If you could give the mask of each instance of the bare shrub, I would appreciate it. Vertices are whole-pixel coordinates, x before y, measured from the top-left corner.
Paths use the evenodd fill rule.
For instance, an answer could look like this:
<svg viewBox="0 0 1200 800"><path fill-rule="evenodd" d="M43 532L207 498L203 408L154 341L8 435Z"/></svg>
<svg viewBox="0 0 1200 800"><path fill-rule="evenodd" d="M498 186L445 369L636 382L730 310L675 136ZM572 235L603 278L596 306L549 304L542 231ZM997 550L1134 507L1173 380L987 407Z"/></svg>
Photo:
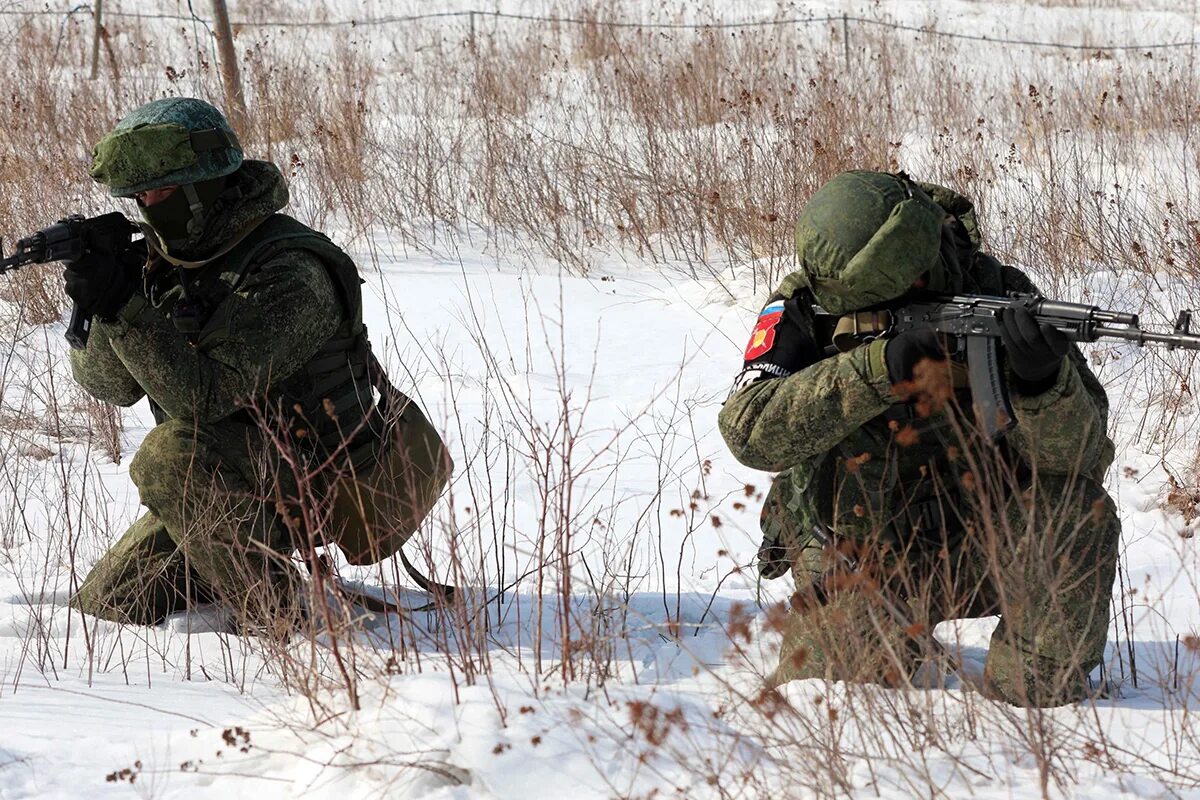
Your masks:
<svg viewBox="0 0 1200 800"><path fill-rule="evenodd" d="M481 18L470 48L462 20L348 29L320 38L303 29L243 28L238 35L253 119L242 137L250 155L277 161L292 181L297 216L370 247L456 251L458 244L558 261L579 274L611 256L650 261L661 271L758 296L794 266L790 226L806 200L827 178L847 168L901 170L960 189L978 202L987 246L1005 260L1033 267L1047 292L1156 314L1158 304L1193 305L1200 248L1194 66L1185 54L1048 53L1035 59L918 32L856 27L849 53L829 24L670 31L605 25L637 9L578 3L565 9L580 25ZM458 600L405 614L369 613L339 586L367 583L379 597L403 598L408 580L398 562L304 573L308 611L254 637L222 633L216 667L164 629L109 626L32 600L65 598L120 529L89 459L53 459L51 445L94 437L115 461L121 453L120 414L104 406L59 404L62 350L28 356L28 325L58 322L64 308L54 267L3 277L3 300L26 312L11 337L29 395L5 399L0 476L18 502L0 509L0 542L27 571L20 590L31 603L20 670L126 670L139 660L244 686L267 673L308 698L315 718L326 722L398 673L445 669L454 688L492 685L496 660L510 659L546 704L546 685L602 697L618 681L632 684L661 645L689 654L711 688L727 749L713 755L688 737L698 726L668 699L582 704L633 761L687 764L716 794L844 796L864 787L899 785L922 797L947 785L978 786L1014 763L1033 765L1044 794L1068 791L1086 765L1152 774L1179 789L1196 785L1194 632L1181 632L1174 671L1138 680L1137 588L1121 578L1106 691L1156 682L1170 739L1158 750L1139 749L1092 703L1063 710L1017 710L971 690L972 674L943 677L947 656L969 666L979 644L932 631L940 577L881 573L841 579L869 596L871 625L894 626L881 589L896 589L911 609L929 684L899 673L892 689L818 680L765 692L762 682L777 653L785 606L734 610L714 593L696 608L683 589L687 544L724 521L694 434L711 426L714 397L687 397L662 417L633 413L625 426L592 426L598 402L549 325L506 354L476 319L477 370L436 352L427 366L449 380L439 428L457 433L464 460L445 500L408 547L420 569L459 588ZM8 243L71 212L96 213L112 203L84 178L90 147L126 110L165 93L221 98L204 37L195 26L111 23L116 81L87 82L74 73L87 59L87 27L71 20L60 43L56 21L4 17L3 26L24 51L0 80L10 113L0 133L0 231ZM1195 441L1193 362L1177 353L1138 358L1117 347L1090 351L1103 378L1126 378L1113 417L1154 396L1124 437L1169 454ZM321 487L284 449L256 499L273 499L271 475L292 474L303 532L321 529ZM1062 577L1043 567L1061 553L1034 541L1025 573L995 602L1001 612ZM656 461L654 482L634 498L617 493L616 469L637 452ZM981 529L978 546L996 555L1030 545L1030 530L999 521ZM519 367L522 345L554 354L547 399ZM1195 474L1184 466L1163 498L1186 518L1196 512ZM982 497L1020 497L1012 475L977 464ZM741 767L738 752L750 738L763 748L776 779ZM1050 507L1052 542L1073 543L1068 517ZM727 669L699 645L717 632L731 651ZM277 2L246 9L251 19L268 20L293 7ZM242 599L268 617L277 600L266 593ZM851 638L837 657L853 664L868 643ZM665 553L662 533L682 530L683 548ZM313 564L319 541L300 536L296 543ZM484 398L477 403L458 394L465 381ZM749 582L734 562L725 577ZM314 20L337 15L314 3ZM550 317L530 301L527 317ZM513 713L497 690L497 713ZM22 551L45 530L50 541ZM752 486L737 503L756 505Z"/></svg>
<svg viewBox="0 0 1200 800"><path fill-rule="evenodd" d="M30 265L8 276L0 290L0 299L17 305L20 322L27 325L46 325L59 321L63 312L62 285L61 270L52 265Z"/></svg>
<svg viewBox="0 0 1200 800"><path fill-rule="evenodd" d="M121 408L98 400L82 391L79 398L80 413L90 422L91 436L98 444L102 452L112 461L117 464L121 463L123 451L123 414Z"/></svg>

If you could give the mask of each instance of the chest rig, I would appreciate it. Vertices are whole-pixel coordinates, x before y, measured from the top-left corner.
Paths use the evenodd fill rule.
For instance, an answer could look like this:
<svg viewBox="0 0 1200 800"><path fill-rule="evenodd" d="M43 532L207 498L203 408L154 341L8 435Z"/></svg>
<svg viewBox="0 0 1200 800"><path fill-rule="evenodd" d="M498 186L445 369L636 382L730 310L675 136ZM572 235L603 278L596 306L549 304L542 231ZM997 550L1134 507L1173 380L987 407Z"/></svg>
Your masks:
<svg viewBox="0 0 1200 800"><path fill-rule="evenodd" d="M794 467L779 498L794 516L833 530L840 537L890 542L899 546L916 539L939 541L949 531L961 529L961 464L955 463L948 454L964 446L951 418L952 410L922 416L914 403L895 403L810 463ZM804 299L814 311L813 330L827 357L863 346L885 334L892 324L887 308L871 309L838 316L824 314L811 295ZM1003 295L1005 289L1002 266L994 258L978 252L964 253L963 292ZM954 391L954 406L971 414L972 403L964 364L951 362L949 369Z"/></svg>
<svg viewBox="0 0 1200 800"><path fill-rule="evenodd" d="M231 250L199 270L175 269L147 286L151 304L168 313L176 329L201 349L234 334L224 300L241 289L261 267L285 250L304 250L316 256L324 265L338 297L342 320L335 332L299 371L273 383L260 397L246 399L256 405L256 411L244 410L234 415L238 421L256 425L265 413L269 421L277 417L299 449L322 459L341 454L356 468L371 463L379 450L384 425L373 395L374 382L381 377L369 347L366 330L362 321L361 282L354 262L327 237L284 214L274 214ZM152 402L151 406L158 423L167 415Z"/></svg>

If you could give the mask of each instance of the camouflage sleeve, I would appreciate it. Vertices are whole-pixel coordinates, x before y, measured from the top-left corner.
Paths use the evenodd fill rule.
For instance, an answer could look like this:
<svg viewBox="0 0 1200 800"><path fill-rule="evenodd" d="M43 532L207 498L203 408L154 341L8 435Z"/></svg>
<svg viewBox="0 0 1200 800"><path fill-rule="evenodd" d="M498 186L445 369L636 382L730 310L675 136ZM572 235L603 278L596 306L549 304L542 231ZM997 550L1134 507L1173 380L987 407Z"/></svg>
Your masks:
<svg viewBox="0 0 1200 800"><path fill-rule="evenodd" d="M883 358L884 340L878 340L868 345L824 359L784 378L760 380L734 392L723 406L718 419L719 427L727 444L737 459L748 467L768 471L779 471L826 452L856 429L883 412L897 400L891 391Z"/></svg>
<svg viewBox="0 0 1200 800"><path fill-rule="evenodd" d="M306 251L284 251L255 271L242 287L219 305L194 344L168 320L145 302L131 302L119 315L124 330L112 338L112 348L129 373L170 417L212 422L237 412L241 400L261 394L272 383L287 378L306 363L335 332L343 315L333 284L320 260Z"/></svg>
<svg viewBox="0 0 1200 800"><path fill-rule="evenodd" d="M1018 424L1008 435L1009 442L1026 462L1045 472L1061 474L1084 474L1100 481L1115 457L1114 445L1107 434L1108 398L1102 385L1090 369L1078 347L1072 345L1068 357L1064 359L1055 384L1041 395L1026 397L1013 392L1011 398ZM1036 287L1023 272L1013 267L1004 266L1005 287L1021 292L1037 292Z"/></svg>
<svg viewBox="0 0 1200 800"><path fill-rule="evenodd" d="M131 406L144 396L145 392L116 355L112 347L111 340L117 329L113 324L95 320L90 332L86 348L81 350L70 348L69 357L74 379L91 395L101 401L120 406Z"/></svg>

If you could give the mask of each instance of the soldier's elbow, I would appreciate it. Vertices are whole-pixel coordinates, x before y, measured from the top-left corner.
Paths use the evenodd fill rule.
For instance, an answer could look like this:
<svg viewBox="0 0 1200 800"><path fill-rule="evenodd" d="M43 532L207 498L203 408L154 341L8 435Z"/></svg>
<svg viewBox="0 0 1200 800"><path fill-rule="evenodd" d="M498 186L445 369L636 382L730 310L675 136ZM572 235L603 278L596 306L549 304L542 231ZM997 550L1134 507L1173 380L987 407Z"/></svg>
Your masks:
<svg viewBox="0 0 1200 800"><path fill-rule="evenodd" d="M726 444L731 453L740 464L749 468L764 471L778 471L783 468L779 466L777 460L770 458L756 443L752 432L746 435L732 435L723 428L723 433Z"/></svg>
<svg viewBox="0 0 1200 800"><path fill-rule="evenodd" d="M752 451L748 451L740 456L735 456L742 465L755 470L766 472L780 472L788 467L779 461L765 457L760 453Z"/></svg>
<svg viewBox="0 0 1200 800"><path fill-rule="evenodd" d="M127 408L133 406L146 396L139 386L137 388L111 398L104 400L114 405Z"/></svg>
<svg viewBox="0 0 1200 800"><path fill-rule="evenodd" d="M783 444L774 437L764 435L760 427L761 414L752 413L755 410L737 402L736 396L722 408L718 416L718 425L723 438L730 452L739 463L750 468L763 471L777 471L787 468L786 459L780 460L777 445Z"/></svg>
<svg viewBox="0 0 1200 800"><path fill-rule="evenodd" d="M102 385L76 376L76 381L85 392L98 401L120 407L129 407L134 405L146 395L140 386L135 383L125 386L104 384Z"/></svg>
<svg viewBox="0 0 1200 800"><path fill-rule="evenodd" d="M741 463L745 463L745 458L749 456L750 436L750 430L741 422L740 415L732 409L727 403L718 414L718 428L727 447L733 456Z"/></svg>

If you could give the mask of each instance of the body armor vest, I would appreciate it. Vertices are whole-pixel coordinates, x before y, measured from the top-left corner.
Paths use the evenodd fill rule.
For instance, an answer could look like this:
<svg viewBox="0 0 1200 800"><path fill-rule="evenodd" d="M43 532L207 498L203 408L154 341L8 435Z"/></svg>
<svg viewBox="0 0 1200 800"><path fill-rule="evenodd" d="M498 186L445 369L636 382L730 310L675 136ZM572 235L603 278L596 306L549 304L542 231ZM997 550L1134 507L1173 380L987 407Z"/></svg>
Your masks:
<svg viewBox="0 0 1200 800"><path fill-rule="evenodd" d="M345 453L355 469L374 461L384 428L374 400L372 358L362 317L361 280L353 260L324 235L283 214L273 214L231 250L199 270L175 270L171 279L157 281L150 289L150 302L158 308L170 307L173 324L199 347L229 335L229 320L222 317L221 301L240 289L258 269L284 250L304 250L321 259L333 284L341 307L342 322L331 338L295 373L275 382L259 397L246 400L266 404L256 412L279 417L298 448L322 459ZM234 416L253 425L257 421L248 409ZM166 414L152 402L156 420L162 422Z"/></svg>
<svg viewBox="0 0 1200 800"><path fill-rule="evenodd" d="M799 531L811 530L815 525L831 529L843 538L909 542L912 537L938 539L946 528L959 528L958 472L962 467L948 459L950 449L962 446L948 416L951 409L921 418L910 404L896 404L812 461L796 465L778 477L772 489L775 502L786 508ZM1003 296L1006 290L1000 263L986 254L973 253L965 274L964 292ZM955 391L955 405L968 415L972 414L970 392L964 388ZM827 357L840 350L831 342L838 330L831 324L817 335L825 337ZM898 447L894 431L908 426L912 428L912 444Z"/></svg>

